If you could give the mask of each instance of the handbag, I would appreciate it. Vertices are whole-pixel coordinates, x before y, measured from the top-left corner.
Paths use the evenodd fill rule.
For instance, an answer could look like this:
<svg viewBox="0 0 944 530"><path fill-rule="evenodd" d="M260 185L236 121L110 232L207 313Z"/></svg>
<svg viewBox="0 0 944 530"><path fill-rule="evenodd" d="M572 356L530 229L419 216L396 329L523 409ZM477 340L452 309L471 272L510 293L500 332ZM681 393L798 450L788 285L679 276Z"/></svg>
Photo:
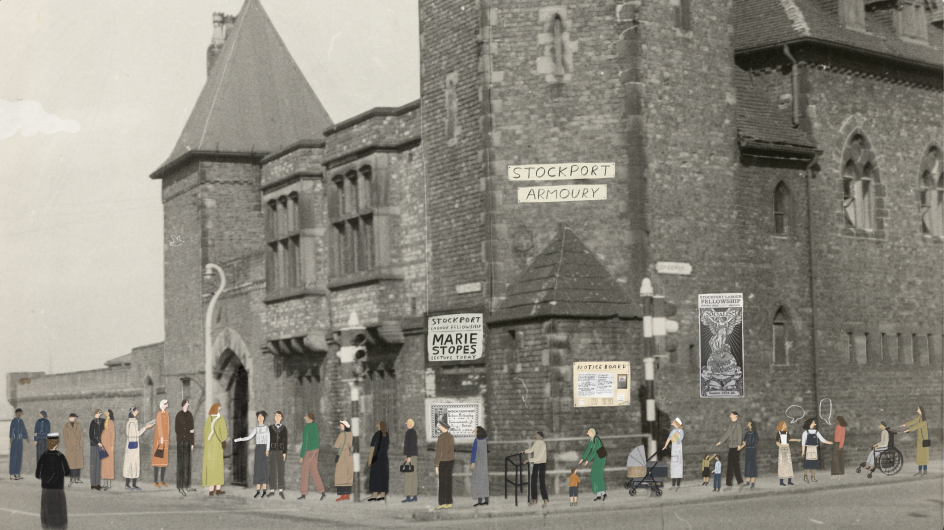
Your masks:
<svg viewBox="0 0 944 530"><path fill-rule="evenodd" d="M107 451L103 448L99 448L99 455L100 459L103 459L108 457L109 456Z"/></svg>
<svg viewBox="0 0 944 530"><path fill-rule="evenodd" d="M608 453L603 445L602 440L601 440L597 437L595 437L595 439L600 441L601 446L596 452L598 458L604 459L606 458Z"/></svg>
<svg viewBox="0 0 944 530"><path fill-rule="evenodd" d="M930 447L930 441L928 437L926 435L922 441L922 447L926 448Z"/></svg>
<svg viewBox="0 0 944 530"><path fill-rule="evenodd" d="M128 442L128 449L131 450L138 449L139 446L137 441L132 441L134 442Z"/></svg>
<svg viewBox="0 0 944 530"><path fill-rule="evenodd" d="M163 444L162 444L155 450L154 455L155 458L162 459L164 458L164 449Z"/></svg>
<svg viewBox="0 0 944 530"><path fill-rule="evenodd" d="M410 473L414 472L414 465L409 463L404 463L400 465L400 472L403 473Z"/></svg>

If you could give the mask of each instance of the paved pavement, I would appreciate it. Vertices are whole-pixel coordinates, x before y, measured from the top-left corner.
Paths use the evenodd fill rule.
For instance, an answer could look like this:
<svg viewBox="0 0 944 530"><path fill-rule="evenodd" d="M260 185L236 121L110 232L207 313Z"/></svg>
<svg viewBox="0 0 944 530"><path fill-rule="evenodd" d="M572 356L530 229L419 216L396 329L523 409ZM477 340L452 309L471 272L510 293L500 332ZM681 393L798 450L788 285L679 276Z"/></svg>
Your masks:
<svg viewBox="0 0 944 530"><path fill-rule="evenodd" d="M246 528L270 527L275 520L279 528L389 528L393 527L508 528L602 528L629 527L669 529L741 529L786 528L941 529L944 525L944 467L941 462L933 463L928 476L916 478L908 465L895 477L877 475L870 479L850 471L841 481L831 480L826 473L816 484L805 484L800 474L794 487L780 487L775 477L760 477L756 488L713 493L710 486L700 487L700 479L685 481L682 489L654 496L642 489L632 498L620 484L612 484L606 501L592 501L592 496L585 490L578 507L570 507L566 496L554 495L545 509L494 496L487 507L472 508L472 499L457 498L453 510L433 510L435 499L420 497L420 502L404 504L392 497L388 503L372 502L334 502L331 493L321 502L314 493L305 501L296 501L297 491L286 491L286 501L277 496L263 500L250 498L255 491L228 486L225 497L209 497L204 490L182 497L173 489L157 490L147 483L141 492L127 492L122 488L105 492L90 491L87 483L66 488L71 529L121 529ZM0 529L39 528L39 484L31 476L21 481L0 480Z"/></svg>

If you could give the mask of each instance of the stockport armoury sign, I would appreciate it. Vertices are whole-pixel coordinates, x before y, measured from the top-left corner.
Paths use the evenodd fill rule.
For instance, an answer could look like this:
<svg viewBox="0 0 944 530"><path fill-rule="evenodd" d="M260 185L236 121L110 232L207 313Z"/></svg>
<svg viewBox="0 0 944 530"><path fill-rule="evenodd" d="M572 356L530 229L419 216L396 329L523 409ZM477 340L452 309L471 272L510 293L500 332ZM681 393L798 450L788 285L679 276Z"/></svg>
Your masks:
<svg viewBox="0 0 944 530"><path fill-rule="evenodd" d="M453 314L432 317L428 317L428 360L437 362L446 361L464 361L481 359L484 349L483 314Z"/></svg>

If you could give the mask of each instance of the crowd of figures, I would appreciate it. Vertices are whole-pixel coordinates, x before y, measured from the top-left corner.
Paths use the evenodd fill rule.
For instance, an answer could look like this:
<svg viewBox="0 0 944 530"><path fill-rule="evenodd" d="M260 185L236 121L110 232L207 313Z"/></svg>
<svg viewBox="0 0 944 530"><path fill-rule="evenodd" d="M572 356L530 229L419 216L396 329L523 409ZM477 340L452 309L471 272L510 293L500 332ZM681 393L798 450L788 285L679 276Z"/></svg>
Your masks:
<svg viewBox="0 0 944 530"><path fill-rule="evenodd" d="M84 483L80 477L84 465L84 431L73 412L60 432L52 432L46 412L42 410L32 433L37 457L36 477L42 485L41 513L43 528L64 528L66 524L65 477L69 477L68 486ZM792 442L799 443L805 482L815 482L821 459L820 443L832 446L830 471L833 479L841 479L845 473L844 450L847 422L839 415L831 441L818 430L815 419L807 419L798 437L791 437L786 422L780 422L773 440L778 448L778 476L782 486L793 485ZM267 412L256 413L257 425L248 436L234 439L233 443L255 442L253 474L254 498L285 497L285 464L287 460L289 435L280 410L273 415L274 423L266 425ZM140 438L149 429L154 429L151 461L155 488L169 487L164 480L169 458L171 435L167 400L162 400L155 418L140 427L137 407L129 407L123 446L122 476L127 491L140 491ZM728 444L726 486L733 489L733 479L742 487L754 488L758 472L757 449L761 439L754 421L742 422L737 412L732 412L717 446ZM89 440L89 479L92 490L109 490L115 476L116 434L114 411L96 409L87 431ZM220 402L211 406L203 427L202 484L210 496L224 495L224 456L228 434ZM580 481L576 471L579 466L591 466L590 483L595 502L606 500L605 471L608 451L593 428L587 430L588 443L568 481L570 504L576 506ZM313 413L305 414L299 462L301 469L300 500L306 499L311 481L323 501L326 494L318 469L321 436ZM384 500L389 490L389 435L386 422L380 421L372 437L367 464L370 501ZM177 461L177 491L184 496L197 490L191 487L191 457L194 450L194 418L185 399L174 421ZM434 469L438 479L438 509L452 508L455 447L449 424L443 418L438 424ZM354 440L350 422L341 420L331 454L335 463L334 482L338 501L350 501L354 479ZM480 426L476 430L470 460L473 506L489 505L488 442L486 430ZM402 449L403 503L417 502L419 454L414 420L407 420ZM532 466L528 506L537 504L539 491L545 507L548 502L546 482L547 449L542 431L535 432L533 445L521 451ZM677 492L683 478L683 445L685 434L681 419L676 417L662 450L671 449L669 476ZM929 461L928 425L923 407L917 407L918 417L900 426L916 433L916 476L926 474ZM10 480L21 480L23 442L30 442L20 408L10 426ZM893 448L894 433L884 421L877 426L877 440L860 466L870 471L881 465L882 454ZM706 454L702 462L702 486L707 486L713 475L713 492L721 491L722 461L718 455ZM741 472L741 455L744 459L744 479Z"/></svg>

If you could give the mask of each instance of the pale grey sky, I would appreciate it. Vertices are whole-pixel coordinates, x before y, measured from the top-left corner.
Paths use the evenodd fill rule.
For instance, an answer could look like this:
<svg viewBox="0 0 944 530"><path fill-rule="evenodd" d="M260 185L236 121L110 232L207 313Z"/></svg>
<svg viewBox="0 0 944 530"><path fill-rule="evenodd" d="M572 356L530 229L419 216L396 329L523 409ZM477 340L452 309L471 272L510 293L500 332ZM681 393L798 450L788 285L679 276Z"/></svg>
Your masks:
<svg viewBox="0 0 944 530"><path fill-rule="evenodd" d="M168 157L206 79L205 54L212 35L212 12L238 13L243 0L67 1L3 0L0 11L0 101L36 101L49 114L80 123L78 132L5 136L0 122L0 371L50 371L54 373L100 368L105 360L125 354L133 347L163 340L163 240L160 183L147 177ZM419 98L418 14L415 0L261 0L265 10L335 123L377 106L398 106ZM0 418L11 417L4 381L0 381ZM9 105L0 104L0 120L10 121Z"/></svg>

